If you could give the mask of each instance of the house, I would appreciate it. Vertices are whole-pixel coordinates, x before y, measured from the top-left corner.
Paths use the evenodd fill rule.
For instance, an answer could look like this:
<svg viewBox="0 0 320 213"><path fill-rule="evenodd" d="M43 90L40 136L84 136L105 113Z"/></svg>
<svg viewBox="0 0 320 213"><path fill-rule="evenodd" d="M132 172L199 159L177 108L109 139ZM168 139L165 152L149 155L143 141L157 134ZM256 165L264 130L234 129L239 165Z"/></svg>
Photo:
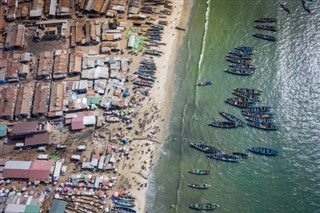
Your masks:
<svg viewBox="0 0 320 213"><path fill-rule="evenodd" d="M52 213L65 212L66 207L68 203L68 202L62 200L54 199L52 203L51 204L49 213Z"/></svg>
<svg viewBox="0 0 320 213"><path fill-rule="evenodd" d="M13 178L24 179L28 179L29 177L29 170L31 166L32 161L7 161L3 169L3 178Z"/></svg>
<svg viewBox="0 0 320 213"><path fill-rule="evenodd" d="M50 96L50 83L38 82L37 81L35 88L33 105L32 110L32 115L37 116L46 115L48 111Z"/></svg>
<svg viewBox="0 0 320 213"><path fill-rule="evenodd" d="M25 84L20 84L17 94L17 99L15 107L15 118L18 119L22 117L30 117L31 114L30 113L33 99L34 87L34 83L29 83Z"/></svg>
<svg viewBox="0 0 320 213"><path fill-rule="evenodd" d="M128 40L127 48L130 49L132 49L134 47L136 39L136 36L134 35L130 35L129 39Z"/></svg>
<svg viewBox="0 0 320 213"><path fill-rule="evenodd" d="M50 179L50 172L51 168L54 164L54 161L50 160L33 160L29 169L29 181L33 181L31 182L38 181L49 181Z"/></svg>
<svg viewBox="0 0 320 213"><path fill-rule="evenodd" d="M17 95L17 91L16 87L12 86L3 86L5 87L0 87L0 118L2 118L12 120L14 115L15 104Z"/></svg>
<svg viewBox="0 0 320 213"><path fill-rule="evenodd" d="M51 79L52 70L53 64L53 55L51 52L47 51L40 53L38 68L36 78L39 79Z"/></svg>
<svg viewBox="0 0 320 213"><path fill-rule="evenodd" d="M14 52L10 52L7 56L5 72L5 80L8 82L16 82L20 81L19 79L20 57L20 53Z"/></svg>
<svg viewBox="0 0 320 213"><path fill-rule="evenodd" d="M82 58L82 52L80 51L74 51L74 53L71 53L70 56L69 70L69 74L73 75L80 74L81 74Z"/></svg>
<svg viewBox="0 0 320 213"><path fill-rule="evenodd" d="M67 51L62 49L59 49L55 51L54 56L53 73L53 79L61 79L66 77L67 76L68 68L68 55Z"/></svg>
<svg viewBox="0 0 320 213"><path fill-rule="evenodd" d="M71 121L71 130L82 130L84 127L83 116L79 116L77 117L73 117Z"/></svg>
<svg viewBox="0 0 320 213"><path fill-rule="evenodd" d="M14 125L10 133L10 138L20 138L25 137L28 135L32 135L41 133L50 132L51 130L51 124L46 121L42 122L36 121L26 121L28 122L17 123Z"/></svg>
<svg viewBox="0 0 320 213"><path fill-rule="evenodd" d="M25 46L25 27L23 24L19 24L17 25L14 23L10 23L7 28L6 30L7 34L5 42L4 50L10 50L23 49Z"/></svg>
<svg viewBox="0 0 320 213"><path fill-rule="evenodd" d="M51 117L62 117L63 115L63 99L65 91L64 86L64 84L60 82L58 83L54 82L53 84L52 82L50 101L49 112L48 116Z"/></svg>
<svg viewBox="0 0 320 213"><path fill-rule="evenodd" d="M25 142L24 145L28 147L32 147L48 145L50 143L49 132L43 132L45 133L40 133L31 135L27 135L25 138Z"/></svg>

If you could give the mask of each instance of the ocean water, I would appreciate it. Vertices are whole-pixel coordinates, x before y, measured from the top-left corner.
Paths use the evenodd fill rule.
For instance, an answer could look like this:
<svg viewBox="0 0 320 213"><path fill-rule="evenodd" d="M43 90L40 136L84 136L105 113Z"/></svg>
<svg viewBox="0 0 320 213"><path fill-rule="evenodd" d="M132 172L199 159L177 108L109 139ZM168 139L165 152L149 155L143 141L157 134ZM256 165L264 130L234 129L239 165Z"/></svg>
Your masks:
<svg viewBox="0 0 320 213"><path fill-rule="evenodd" d="M176 86L169 130L166 141L161 151L161 156L151 175L147 198L148 212L193 212L187 205L202 201L217 202L221 207L216 212L226 212L265 213L272 212L320 212L320 81L320 0L306 1L306 5L311 9L310 15L302 7L301 1L297 0L284 1L272 0L199 0L195 2L185 40L181 47L176 69ZM261 105L271 105L278 116L276 120L283 127L277 132L268 132L248 127L227 130L210 127L206 124L216 118L223 120L219 115L219 111L224 111L243 119L238 109L223 102L232 95L232 89L236 87L248 87L263 90ZM226 152L237 151L245 152L249 146L263 146L283 150L279 156L269 157L251 154L248 159L235 164L207 159L204 154L189 147L190 142L199 143L202 141ZM229 66L225 59L228 51L239 45L248 45L256 47L254 63L257 67L256 73L250 77L235 76L222 71ZM277 36L278 42L270 42L254 38L251 33L259 32L254 26L254 20L261 17L277 17L278 32L260 32ZM187 173L187 170L196 168L208 169L213 171L209 176L197 176ZM202 182L212 184L209 190L197 190L189 188L187 183ZM213 85L206 87L194 87L197 81L213 80ZM291 15L284 11L279 4L285 2L291 11Z"/></svg>

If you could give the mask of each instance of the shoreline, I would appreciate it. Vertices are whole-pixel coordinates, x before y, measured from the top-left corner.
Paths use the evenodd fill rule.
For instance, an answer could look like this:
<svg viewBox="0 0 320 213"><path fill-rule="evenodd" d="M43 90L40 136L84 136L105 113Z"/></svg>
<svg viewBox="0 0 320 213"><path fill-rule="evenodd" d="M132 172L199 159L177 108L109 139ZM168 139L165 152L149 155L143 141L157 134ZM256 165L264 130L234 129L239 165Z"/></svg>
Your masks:
<svg viewBox="0 0 320 213"><path fill-rule="evenodd" d="M188 32L175 29L176 25L186 27L189 21L191 12L194 2L181 0L183 1L173 1L173 12L168 19L168 26L166 26L163 41L167 44L158 49L164 53L160 58L153 58L158 68L157 77L157 81L151 91L151 95L144 102L144 107L139 110L137 120L149 120L146 126L146 133L156 131L155 137L151 139L137 139L132 142L130 146L135 147L130 160L125 160L121 162L122 166L119 165L119 180L116 189L120 191L122 187L124 191L128 191L136 197L136 208L137 212L146 212L147 206L147 192L149 184L149 178L152 171L153 167L157 162L160 156L160 150L165 141L169 125L171 109L173 99L176 62L179 55L179 50L185 35Z"/></svg>

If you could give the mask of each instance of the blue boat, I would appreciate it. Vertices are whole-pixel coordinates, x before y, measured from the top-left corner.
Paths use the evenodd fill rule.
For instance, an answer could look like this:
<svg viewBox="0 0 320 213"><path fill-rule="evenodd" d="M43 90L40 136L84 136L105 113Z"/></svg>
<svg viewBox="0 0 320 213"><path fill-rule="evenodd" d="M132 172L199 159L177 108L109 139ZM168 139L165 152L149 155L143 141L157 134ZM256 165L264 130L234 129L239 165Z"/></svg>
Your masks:
<svg viewBox="0 0 320 213"><path fill-rule="evenodd" d="M257 107L250 107L242 110L242 112L267 112L271 110L273 108L270 106L261 106Z"/></svg>
<svg viewBox="0 0 320 213"><path fill-rule="evenodd" d="M250 64L240 64L232 63L228 65L231 67L238 68L247 69L251 69L255 70L256 69L254 65Z"/></svg>
<svg viewBox="0 0 320 213"><path fill-rule="evenodd" d="M274 123L273 119L271 118L260 118L254 117L250 117L245 119L248 121L254 122L267 123Z"/></svg>
<svg viewBox="0 0 320 213"><path fill-rule="evenodd" d="M136 213L136 210L126 207L115 205L114 204L113 208L116 212L123 213Z"/></svg>
<svg viewBox="0 0 320 213"><path fill-rule="evenodd" d="M250 46L239 46L235 48L235 49L243 51L242 50L248 51L246 50L254 50L254 47Z"/></svg>
<svg viewBox="0 0 320 213"><path fill-rule="evenodd" d="M269 35L258 33L253 33L252 35L255 37L265 40L272 41L276 41L277 39L275 36Z"/></svg>
<svg viewBox="0 0 320 213"><path fill-rule="evenodd" d="M237 95L235 96L246 98L255 100L260 101L260 96L258 95L256 95L248 93L241 92L237 91L233 91L232 94Z"/></svg>
<svg viewBox="0 0 320 213"><path fill-rule="evenodd" d="M204 81L206 82L201 82L196 84L196 86L207 86L212 85L213 81Z"/></svg>
<svg viewBox="0 0 320 213"><path fill-rule="evenodd" d="M280 151L269 148L261 147L251 147L247 149L250 151L258 154L267 155L276 155L280 153Z"/></svg>
<svg viewBox="0 0 320 213"><path fill-rule="evenodd" d="M280 126L272 123L266 123L254 122L248 121L247 123L248 125L259 129L266 130L276 130L280 129Z"/></svg>
<svg viewBox="0 0 320 213"><path fill-rule="evenodd" d="M135 206L134 202L126 201L128 200L117 199L113 199L113 203L114 203L121 206L130 207L134 207Z"/></svg>
<svg viewBox="0 0 320 213"><path fill-rule="evenodd" d="M241 112L242 115L249 117L264 118L271 118L276 117L276 114L275 113L263 112L252 112L244 111L246 112Z"/></svg>
<svg viewBox="0 0 320 213"><path fill-rule="evenodd" d="M245 122L234 116L228 113L224 112L219 112L219 114L228 120L237 124L237 125L244 126L245 124Z"/></svg>
<svg viewBox="0 0 320 213"><path fill-rule="evenodd" d="M233 50L228 52L229 54L240 55L246 54L249 55L253 55L254 54L253 50Z"/></svg>
<svg viewBox="0 0 320 213"><path fill-rule="evenodd" d="M238 156L229 154L221 154L215 153L217 154L208 154L205 156L216 160L217 160L229 162L239 162L242 158Z"/></svg>

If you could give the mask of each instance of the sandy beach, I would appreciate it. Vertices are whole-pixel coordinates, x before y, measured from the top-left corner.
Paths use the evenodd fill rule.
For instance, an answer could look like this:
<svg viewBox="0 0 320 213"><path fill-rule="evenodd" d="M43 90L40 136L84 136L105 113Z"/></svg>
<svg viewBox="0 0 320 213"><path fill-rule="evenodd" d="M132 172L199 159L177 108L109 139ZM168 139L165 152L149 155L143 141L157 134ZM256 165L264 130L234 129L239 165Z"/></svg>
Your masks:
<svg viewBox="0 0 320 213"><path fill-rule="evenodd" d="M119 174L121 174L119 186L116 190L126 189L130 188L130 193L137 197L137 206L135 209L139 212L146 212L146 194L148 183L148 177L150 172L160 155L161 146L165 140L170 118L171 105L173 97L174 89L175 68L180 46L186 32L175 29L176 26L186 27L189 20L189 16L192 8L192 1L178 0L180 1L173 1L173 13L168 19L168 25L165 29L163 40L166 44L159 49L164 53L161 57L154 59L158 67L157 82L151 92L150 98L144 102L144 107L140 110L139 115L137 120L141 119L148 120L145 129L152 133L157 132L152 140L137 140L133 142L134 152L131 159L123 162L124 166L119 169Z"/></svg>

